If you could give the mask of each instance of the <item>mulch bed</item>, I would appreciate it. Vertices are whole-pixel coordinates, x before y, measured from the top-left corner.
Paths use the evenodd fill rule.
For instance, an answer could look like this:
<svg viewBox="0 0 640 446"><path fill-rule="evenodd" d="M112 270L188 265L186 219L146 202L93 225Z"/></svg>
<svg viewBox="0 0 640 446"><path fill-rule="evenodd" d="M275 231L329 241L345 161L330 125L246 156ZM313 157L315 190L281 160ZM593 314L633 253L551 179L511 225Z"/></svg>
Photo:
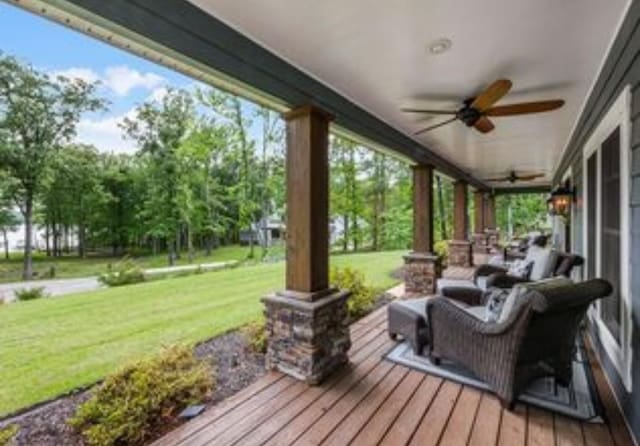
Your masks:
<svg viewBox="0 0 640 446"><path fill-rule="evenodd" d="M206 402L206 406L211 406L232 395L252 383L265 373L264 362L264 355L255 353L249 349L244 336L237 330L198 344L195 349L198 357L210 359L214 361L216 372L216 388L210 399ZM16 438L15 444L19 446L51 446L55 445L74 446L82 445L81 438L66 424L66 420L72 416L78 406L89 398L90 389L70 395L65 396L26 412L22 414L0 422L0 429L10 424L16 424L20 427L20 431Z"/></svg>
<svg viewBox="0 0 640 446"><path fill-rule="evenodd" d="M209 359L214 361L216 386L211 398L203 404L209 407L247 387L265 373L265 359L263 354L253 352L249 347L247 341L241 332L236 330L201 343L196 346L195 350L198 357ZM72 416L78 406L90 397L90 389L61 397L11 418L0 421L0 429L11 424L16 424L21 428L15 440L16 446L50 446L55 445L82 446L82 439L67 425L66 420ZM395 298L390 294L381 292L370 311L373 311L385 305Z"/></svg>

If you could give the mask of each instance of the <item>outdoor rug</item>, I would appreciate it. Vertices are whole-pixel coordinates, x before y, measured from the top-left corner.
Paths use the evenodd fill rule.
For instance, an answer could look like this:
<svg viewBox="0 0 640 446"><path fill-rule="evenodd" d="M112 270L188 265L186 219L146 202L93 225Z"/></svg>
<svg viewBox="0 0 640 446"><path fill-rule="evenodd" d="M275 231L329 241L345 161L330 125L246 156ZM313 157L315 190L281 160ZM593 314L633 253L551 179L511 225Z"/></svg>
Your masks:
<svg viewBox="0 0 640 446"><path fill-rule="evenodd" d="M603 410L592 374L591 367L584 350L584 345L579 340L576 356L573 363L573 377L571 385L565 388L556 384L554 378L541 378L533 381L529 387L518 399L519 401L584 421L598 423L603 423ZM435 365L425 356L415 355L410 345L405 341L396 346L386 355L386 359L413 369L486 391L488 386L465 369L451 362L442 359L440 366Z"/></svg>

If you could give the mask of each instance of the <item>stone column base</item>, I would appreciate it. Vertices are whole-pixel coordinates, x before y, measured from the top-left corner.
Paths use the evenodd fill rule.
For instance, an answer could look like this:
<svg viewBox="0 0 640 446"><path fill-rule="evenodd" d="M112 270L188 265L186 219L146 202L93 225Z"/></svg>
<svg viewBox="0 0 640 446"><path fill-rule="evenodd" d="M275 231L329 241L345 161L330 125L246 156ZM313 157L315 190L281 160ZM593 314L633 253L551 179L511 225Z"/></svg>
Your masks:
<svg viewBox="0 0 640 446"><path fill-rule="evenodd" d="M264 297L268 346L266 358L266 367L271 370L276 369L293 377L311 384L318 384L335 369L348 361L347 353L351 346L347 300L352 293L348 291L329 290L323 293L317 293L307 299L301 300L299 292L281 292Z"/></svg>
<svg viewBox="0 0 640 446"><path fill-rule="evenodd" d="M487 254L490 252L490 247L488 243L488 237L486 233L475 233L472 235L473 247L473 252Z"/></svg>
<svg viewBox="0 0 640 446"><path fill-rule="evenodd" d="M405 264L404 271L405 293L410 294L431 295L436 293L437 283L437 279L441 277L441 264L438 256L428 253L420 253L412 252L404 257Z"/></svg>
<svg viewBox="0 0 640 446"><path fill-rule="evenodd" d="M486 232L487 239L487 243L490 249L499 249L499 231L494 229L488 229L484 232Z"/></svg>
<svg viewBox="0 0 640 446"><path fill-rule="evenodd" d="M464 240L450 240L449 245L448 266L471 267L472 265L472 243L468 241Z"/></svg>

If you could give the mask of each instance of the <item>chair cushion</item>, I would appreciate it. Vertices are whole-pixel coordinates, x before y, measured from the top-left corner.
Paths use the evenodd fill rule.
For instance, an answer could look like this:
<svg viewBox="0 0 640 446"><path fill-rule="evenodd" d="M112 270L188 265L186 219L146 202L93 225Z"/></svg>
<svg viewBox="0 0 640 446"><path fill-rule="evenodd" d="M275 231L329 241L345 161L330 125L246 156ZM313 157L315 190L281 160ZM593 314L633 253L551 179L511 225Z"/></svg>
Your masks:
<svg viewBox="0 0 640 446"><path fill-rule="evenodd" d="M533 266L533 261L525 259L519 259L514 261L508 271L509 275L521 278L528 279L530 276Z"/></svg>
<svg viewBox="0 0 640 446"><path fill-rule="evenodd" d="M416 298L418 299L397 300L392 303L392 305L397 306L401 306L421 315L424 317L426 310L426 305L428 298Z"/></svg>
<svg viewBox="0 0 640 446"><path fill-rule="evenodd" d="M543 248L536 246L531 246L526 256L525 260L534 262L529 277L530 280L535 281L550 277L553 272L557 258L557 251L547 248Z"/></svg>
<svg viewBox="0 0 640 446"><path fill-rule="evenodd" d="M477 319L481 321L486 322L485 315L485 306L470 306L462 309L464 310L464 311Z"/></svg>

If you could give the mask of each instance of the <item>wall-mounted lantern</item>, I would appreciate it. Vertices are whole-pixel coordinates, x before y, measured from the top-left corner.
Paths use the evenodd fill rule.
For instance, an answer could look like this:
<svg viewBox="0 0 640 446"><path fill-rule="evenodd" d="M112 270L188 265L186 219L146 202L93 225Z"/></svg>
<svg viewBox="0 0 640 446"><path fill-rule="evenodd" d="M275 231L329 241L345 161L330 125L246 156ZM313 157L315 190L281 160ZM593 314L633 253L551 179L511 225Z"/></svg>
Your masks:
<svg viewBox="0 0 640 446"><path fill-rule="evenodd" d="M548 210L550 215L556 215L566 217L569 215L571 209L571 205L575 198L575 188L562 187L558 187L552 191L547 201Z"/></svg>

